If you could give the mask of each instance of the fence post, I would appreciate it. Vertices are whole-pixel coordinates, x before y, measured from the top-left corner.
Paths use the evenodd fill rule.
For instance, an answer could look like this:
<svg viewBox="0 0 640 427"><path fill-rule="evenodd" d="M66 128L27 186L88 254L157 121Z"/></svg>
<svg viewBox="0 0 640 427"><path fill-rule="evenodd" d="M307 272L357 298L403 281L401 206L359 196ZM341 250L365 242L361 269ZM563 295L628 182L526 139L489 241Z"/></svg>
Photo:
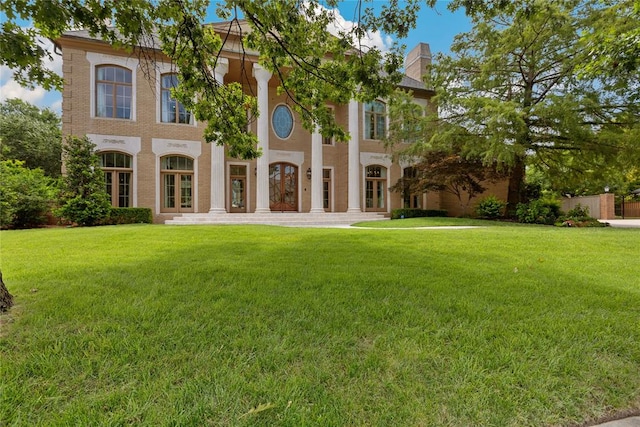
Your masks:
<svg viewBox="0 0 640 427"><path fill-rule="evenodd" d="M614 194L610 193L606 193L604 194L600 194L600 219L606 220L615 218L615 201Z"/></svg>

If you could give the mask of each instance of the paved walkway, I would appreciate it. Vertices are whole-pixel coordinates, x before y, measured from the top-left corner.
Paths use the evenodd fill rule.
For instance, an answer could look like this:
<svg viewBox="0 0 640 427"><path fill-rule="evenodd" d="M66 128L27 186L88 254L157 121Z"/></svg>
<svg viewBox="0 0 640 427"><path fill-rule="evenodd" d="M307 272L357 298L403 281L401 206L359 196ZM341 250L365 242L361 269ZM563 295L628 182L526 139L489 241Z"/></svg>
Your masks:
<svg viewBox="0 0 640 427"><path fill-rule="evenodd" d="M600 220L598 221L609 223L611 227L622 228L640 228L640 219L615 219L611 220Z"/></svg>
<svg viewBox="0 0 640 427"><path fill-rule="evenodd" d="M601 424L592 427L640 427L640 416L635 416L631 417L613 421L611 421Z"/></svg>

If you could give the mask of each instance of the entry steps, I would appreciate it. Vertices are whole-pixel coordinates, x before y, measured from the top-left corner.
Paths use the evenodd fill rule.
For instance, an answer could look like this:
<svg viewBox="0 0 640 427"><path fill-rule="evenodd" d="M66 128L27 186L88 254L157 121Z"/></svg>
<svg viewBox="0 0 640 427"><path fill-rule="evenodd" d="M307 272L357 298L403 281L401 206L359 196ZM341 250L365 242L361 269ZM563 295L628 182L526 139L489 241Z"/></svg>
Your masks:
<svg viewBox="0 0 640 427"><path fill-rule="evenodd" d="M385 213L358 212L354 213L303 213L281 212L271 212L267 213L186 213L164 221L168 225L206 225L225 224L251 224L276 225L294 227L316 227L347 226L359 222L385 220L389 219L389 214Z"/></svg>

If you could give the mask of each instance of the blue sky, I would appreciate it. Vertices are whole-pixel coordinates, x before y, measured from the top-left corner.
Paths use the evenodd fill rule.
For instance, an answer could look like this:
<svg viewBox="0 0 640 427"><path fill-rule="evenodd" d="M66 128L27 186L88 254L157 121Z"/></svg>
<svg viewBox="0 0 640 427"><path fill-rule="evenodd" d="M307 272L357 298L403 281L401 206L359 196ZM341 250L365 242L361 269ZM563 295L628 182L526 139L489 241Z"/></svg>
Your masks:
<svg viewBox="0 0 640 427"><path fill-rule="evenodd" d="M469 19L465 15L463 10L452 14L447 8L449 0L439 0L435 8L422 7L420 11L416 29L411 30L407 38L399 41L409 50L421 42L429 43L433 54L440 52L448 53L455 34L468 31L471 27ZM3 66L0 69L0 100L17 97L41 107L48 107L59 113L61 112L61 94L55 91L49 92L40 87L29 89L19 87L12 78L11 70ZM342 2L339 10L342 18L347 22L353 19L357 0ZM381 48L391 45L388 36L379 34L374 36ZM378 9L386 2L374 0L365 4ZM55 70L61 73L61 63L59 59L50 66ZM215 6L211 6L210 21L218 21L215 15Z"/></svg>

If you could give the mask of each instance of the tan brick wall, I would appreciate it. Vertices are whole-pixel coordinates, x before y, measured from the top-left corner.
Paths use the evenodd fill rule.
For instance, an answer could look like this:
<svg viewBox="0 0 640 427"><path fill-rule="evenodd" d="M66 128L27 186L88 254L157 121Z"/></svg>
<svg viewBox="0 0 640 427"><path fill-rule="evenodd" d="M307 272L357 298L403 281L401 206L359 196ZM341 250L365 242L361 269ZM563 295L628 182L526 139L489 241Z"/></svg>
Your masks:
<svg viewBox="0 0 640 427"><path fill-rule="evenodd" d="M131 120L91 117L91 74L95 72L87 59L87 51L119 56L124 58L132 56L127 52L117 51L102 43L84 41L73 39L62 39L64 81L63 98L63 134L81 136L88 134L140 137L141 147L137 157L137 169L133 175L137 183L137 206L152 208L157 223L176 214L163 214L156 211L156 198L160 193L158 188L159 174L156 155L152 150L153 138L201 142L201 154L197 160L197 201L196 212L208 212L210 208L211 147L202 139L204 124L193 125L157 123L156 112L159 105L155 82L145 77L144 67L138 67L135 84L136 120ZM292 135L285 140L278 139L271 126L271 113L276 106L287 102L285 95L277 95L277 79L273 76L270 81L268 118L271 150L303 152L304 160L299 169L300 207L302 212L310 211L311 203L311 183L306 177L306 170L311 167L311 136L294 113L295 124ZM333 212L345 212L348 207L348 144L336 142L333 146L323 145L323 166L332 168ZM229 72L225 77L225 82L242 81L249 93L257 94L257 88L253 79L249 76L249 84L240 74L239 59L229 58ZM247 197L251 212L256 207L256 160L248 161L247 180L249 185ZM361 140L360 147L361 152L385 153L385 148L379 141ZM335 106L338 123L348 129L348 105ZM401 167L394 165L388 170L388 186L392 186L401 176ZM399 193L391 192L388 201L390 209L402 207L402 199ZM434 193L427 196L427 207L440 203ZM227 158L225 173L227 177L229 163L247 163L243 160ZM359 125L361 137L364 133L361 104L359 114ZM361 192L364 193L363 171L361 166L359 172ZM225 193L228 193L229 182L224 182ZM252 123L251 131L256 132L256 123ZM361 193L360 200L364 211L364 201ZM229 193L224 196L228 207Z"/></svg>

